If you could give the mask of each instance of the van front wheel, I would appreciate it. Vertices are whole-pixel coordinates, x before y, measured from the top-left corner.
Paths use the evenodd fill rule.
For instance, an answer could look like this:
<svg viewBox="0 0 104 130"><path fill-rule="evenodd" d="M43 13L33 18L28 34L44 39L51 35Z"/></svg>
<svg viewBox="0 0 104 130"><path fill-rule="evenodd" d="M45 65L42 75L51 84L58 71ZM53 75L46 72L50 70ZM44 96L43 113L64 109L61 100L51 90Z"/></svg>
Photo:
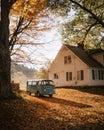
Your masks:
<svg viewBox="0 0 104 130"><path fill-rule="evenodd" d="M52 97L54 95L50 94L49 93L49 97Z"/></svg>

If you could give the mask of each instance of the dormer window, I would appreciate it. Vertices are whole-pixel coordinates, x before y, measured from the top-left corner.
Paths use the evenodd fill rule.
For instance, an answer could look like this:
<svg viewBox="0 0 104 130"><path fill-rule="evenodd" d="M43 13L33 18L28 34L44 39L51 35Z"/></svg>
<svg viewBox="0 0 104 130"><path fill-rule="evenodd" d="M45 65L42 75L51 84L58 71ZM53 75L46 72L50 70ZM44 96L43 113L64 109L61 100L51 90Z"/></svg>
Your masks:
<svg viewBox="0 0 104 130"><path fill-rule="evenodd" d="M67 64L71 63L71 56L69 55L67 56L65 56L64 59L64 64Z"/></svg>

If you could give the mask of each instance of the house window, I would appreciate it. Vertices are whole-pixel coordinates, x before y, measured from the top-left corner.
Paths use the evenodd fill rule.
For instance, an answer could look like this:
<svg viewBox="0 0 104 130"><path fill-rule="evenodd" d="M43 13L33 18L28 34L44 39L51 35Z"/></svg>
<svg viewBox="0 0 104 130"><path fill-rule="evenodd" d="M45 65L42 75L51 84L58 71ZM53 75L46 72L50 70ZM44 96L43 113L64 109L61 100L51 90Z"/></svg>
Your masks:
<svg viewBox="0 0 104 130"><path fill-rule="evenodd" d="M54 73L54 79L58 79L59 78L57 73Z"/></svg>
<svg viewBox="0 0 104 130"><path fill-rule="evenodd" d="M92 73L92 79L94 80L99 79L100 80L104 80L104 70L99 69L99 70L96 69L95 71L93 68Z"/></svg>
<svg viewBox="0 0 104 130"><path fill-rule="evenodd" d="M99 76L100 72L97 70L92 70L92 79L95 80L100 78L100 74Z"/></svg>
<svg viewBox="0 0 104 130"><path fill-rule="evenodd" d="M77 80L84 80L84 71L82 70L78 71L77 72Z"/></svg>
<svg viewBox="0 0 104 130"><path fill-rule="evenodd" d="M66 72L66 81L72 80L72 72Z"/></svg>
<svg viewBox="0 0 104 130"><path fill-rule="evenodd" d="M92 79L95 80L95 74L93 69L92 72Z"/></svg>
<svg viewBox="0 0 104 130"><path fill-rule="evenodd" d="M104 80L104 70L101 70L101 80Z"/></svg>
<svg viewBox="0 0 104 130"><path fill-rule="evenodd" d="M71 63L71 56L69 55L70 56L65 56L64 59L64 64L68 64Z"/></svg>
<svg viewBox="0 0 104 130"><path fill-rule="evenodd" d="M98 70L98 75L100 81L102 78L101 74L101 70Z"/></svg>

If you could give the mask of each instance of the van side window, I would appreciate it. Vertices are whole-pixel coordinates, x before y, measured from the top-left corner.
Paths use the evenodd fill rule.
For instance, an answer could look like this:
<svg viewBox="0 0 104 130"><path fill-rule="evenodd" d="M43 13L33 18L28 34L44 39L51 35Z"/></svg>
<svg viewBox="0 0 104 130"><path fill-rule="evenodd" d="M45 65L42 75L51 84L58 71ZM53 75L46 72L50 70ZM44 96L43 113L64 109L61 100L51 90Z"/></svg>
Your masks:
<svg viewBox="0 0 104 130"><path fill-rule="evenodd" d="M42 84L40 80L38 83L38 85L41 85Z"/></svg>

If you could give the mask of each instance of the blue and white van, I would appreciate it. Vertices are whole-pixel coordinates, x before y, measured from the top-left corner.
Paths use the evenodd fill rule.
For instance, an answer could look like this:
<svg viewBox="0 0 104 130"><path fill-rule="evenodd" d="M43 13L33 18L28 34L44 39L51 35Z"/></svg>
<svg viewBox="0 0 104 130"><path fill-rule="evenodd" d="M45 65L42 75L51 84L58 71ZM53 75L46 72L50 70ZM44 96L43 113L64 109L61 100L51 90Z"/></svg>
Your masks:
<svg viewBox="0 0 104 130"><path fill-rule="evenodd" d="M27 93L31 95L31 93L33 93L37 96L39 97L45 95L49 95L49 97L52 97L54 93L55 95L55 86L53 81L51 80L40 80L36 81L32 80L34 81L27 81L27 85L26 89Z"/></svg>

